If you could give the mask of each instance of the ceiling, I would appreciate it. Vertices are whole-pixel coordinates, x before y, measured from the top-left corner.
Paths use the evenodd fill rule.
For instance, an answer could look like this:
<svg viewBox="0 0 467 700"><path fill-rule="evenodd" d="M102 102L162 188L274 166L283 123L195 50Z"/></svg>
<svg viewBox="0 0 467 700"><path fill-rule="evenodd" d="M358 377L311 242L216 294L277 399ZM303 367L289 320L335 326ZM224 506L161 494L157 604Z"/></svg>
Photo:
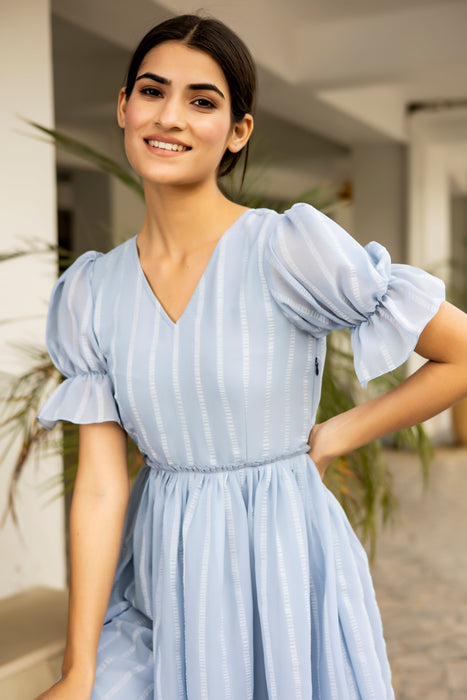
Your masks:
<svg viewBox="0 0 467 700"><path fill-rule="evenodd" d="M445 0L350 0L306 0L288 0L287 5L290 10L302 19L317 21L357 17L365 15L369 16L384 13L390 13L406 9L423 8L432 5L440 5L445 4Z"/></svg>
<svg viewBox="0 0 467 700"><path fill-rule="evenodd" d="M235 0L204 2L202 14L215 16L229 24L246 42L257 61L259 81L256 151L271 162L291 172L309 167L310 157L333 164L345 179L346 156L356 144L403 144L408 140L409 128L408 106L415 102L430 103L439 101L464 102L467 98L467 0ZM56 118L59 125L94 125L104 141L109 136L121 140L115 124L116 95L123 81L130 53L144 33L155 24L177 13L196 11L198 6L187 0L119 0L52 0L55 98Z"/></svg>

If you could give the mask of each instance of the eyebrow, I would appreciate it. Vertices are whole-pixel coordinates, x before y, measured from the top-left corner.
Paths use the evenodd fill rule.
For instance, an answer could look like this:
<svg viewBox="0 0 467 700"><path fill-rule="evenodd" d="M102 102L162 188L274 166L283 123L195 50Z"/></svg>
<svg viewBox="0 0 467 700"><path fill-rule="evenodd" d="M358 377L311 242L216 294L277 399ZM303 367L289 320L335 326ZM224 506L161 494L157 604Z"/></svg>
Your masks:
<svg viewBox="0 0 467 700"><path fill-rule="evenodd" d="M188 89L193 90L208 90L216 92L218 94L225 100L225 97L221 90L214 84L208 83L196 83L188 85ZM149 79L159 83L163 85L170 85L173 83L166 78L157 75L151 72L146 72L136 78L135 82L144 79Z"/></svg>

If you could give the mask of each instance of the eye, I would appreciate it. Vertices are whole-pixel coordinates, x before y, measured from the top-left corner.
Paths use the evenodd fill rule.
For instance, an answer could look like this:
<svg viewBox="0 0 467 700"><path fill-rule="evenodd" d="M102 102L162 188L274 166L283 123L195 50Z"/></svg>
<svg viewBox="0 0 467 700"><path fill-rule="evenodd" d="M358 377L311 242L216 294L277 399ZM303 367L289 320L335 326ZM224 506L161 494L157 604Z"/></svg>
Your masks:
<svg viewBox="0 0 467 700"><path fill-rule="evenodd" d="M197 98L192 102L197 106L206 109L212 109L216 108L216 105L212 102L206 98Z"/></svg>
<svg viewBox="0 0 467 700"><path fill-rule="evenodd" d="M161 92L158 88L154 87L145 87L140 90L140 93L149 96L153 97L157 97L162 96Z"/></svg>

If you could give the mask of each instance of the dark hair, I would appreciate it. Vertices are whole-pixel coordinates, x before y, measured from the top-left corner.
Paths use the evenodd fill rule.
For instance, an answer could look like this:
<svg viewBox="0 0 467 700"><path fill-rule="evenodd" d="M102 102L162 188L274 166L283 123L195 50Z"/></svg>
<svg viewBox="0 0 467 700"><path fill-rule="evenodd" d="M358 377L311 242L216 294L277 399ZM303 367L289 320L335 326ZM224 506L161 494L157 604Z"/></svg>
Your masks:
<svg viewBox="0 0 467 700"><path fill-rule="evenodd" d="M127 73L126 86L126 95L128 99L133 91L138 70L146 54L154 47L166 41L180 41L188 47L202 50L213 58L223 71L229 88L231 100L231 116L234 123L241 121L245 114L253 112L256 87L256 70L254 61L248 49L240 38L221 21L210 18L204 18L191 14L183 14L165 21L152 28L142 39L132 56ZM231 173L245 150L245 158L242 177L243 182L248 161L249 143L236 154L226 150L220 163L218 177Z"/></svg>

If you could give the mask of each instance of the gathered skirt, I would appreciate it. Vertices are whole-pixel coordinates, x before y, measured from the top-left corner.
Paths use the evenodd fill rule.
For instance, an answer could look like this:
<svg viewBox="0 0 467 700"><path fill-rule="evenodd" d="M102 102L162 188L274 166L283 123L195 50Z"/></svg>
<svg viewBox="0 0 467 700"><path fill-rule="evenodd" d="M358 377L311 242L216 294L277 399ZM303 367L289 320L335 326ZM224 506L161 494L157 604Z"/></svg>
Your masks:
<svg viewBox="0 0 467 700"><path fill-rule="evenodd" d="M131 492L119 562L98 652L96 679L91 700L380 700L394 699L381 622L365 552L339 503L322 482L315 465L306 453L257 466L208 472L172 471L146 466L140 471Z"/></svg>

